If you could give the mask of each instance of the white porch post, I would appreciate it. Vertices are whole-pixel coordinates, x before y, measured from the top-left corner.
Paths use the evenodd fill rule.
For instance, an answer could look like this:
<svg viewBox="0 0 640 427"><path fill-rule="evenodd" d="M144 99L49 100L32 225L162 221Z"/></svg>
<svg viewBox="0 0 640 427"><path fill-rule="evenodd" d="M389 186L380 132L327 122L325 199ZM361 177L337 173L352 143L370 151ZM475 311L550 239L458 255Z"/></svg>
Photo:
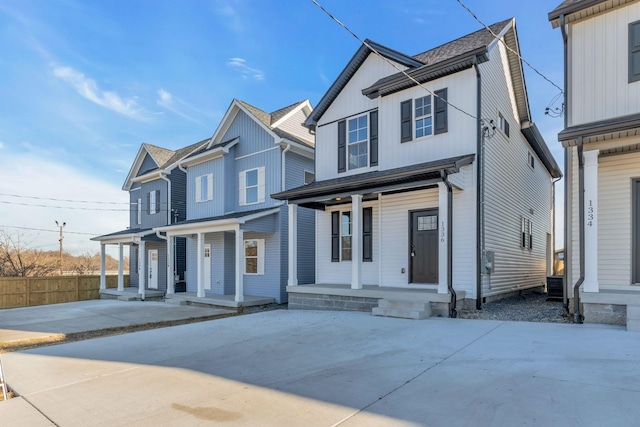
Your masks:
<svg viewBox="0 0 640 427"><path fill-rule="evenodd" d="M146 294L146 279L147 275L146 260L146 251L145 242L141 241L139 245L139 272L138 276L139 280L139 293L144 301Z"/></svg>
<svg viewBox="0 0 640 427"><path fill-rule="evenodd" d="M599 150L592 150L583 152L584 160L584 196L585 200L584 215L584 226L585 269L584 292L599 292L598 273L598 158Z"/></svg>
<svg viewBox="0 0 640 427"><path fill-rule="evenodd" d="M105 249L106 245L101 243L101 254L100 275L100 290L106 290L106 274L105 270L106 268L105 263L106 265L106 260Z"/></svg>
<svg viewBox="0 0 640 427"><path fill-rule="evenodd" d="M351 245L352 249L352 274L351 289L363 289L361 273L362 267L362 195L352 195L352 231L352 241Z"/></svg>
<svg viewBox="0 0 640 427"><path fill-rule="evenodd" d="M444 182L439 182L438 185L439 194L438 217L439 218L438 233L438 293L443 294L448 294L448 246L450 243L447 238L448 234L448 189Z"/></svg>
<svg viewBox="0 0 640 427"><path fill-rule="evenodd" d="M297 264L297 225L298 224L297 217L297 212L298 206L295 204L288 204L288 286L294 286L298 285Z"/></svg>
<svg viewBox="0 0 640 427"><path fill-rule="evenodd" d="M197 236L197 297L201 298L205 298L204 281L204 237L203 233L198 233Z"/></svg>
<svg viewBox="0 0 640 427"><path fill-rule="evenodd" d="M124 283L123 264L124 260L123 251L124 244L121 242L118 243L119 248L118 269L118 275L117 290L120 292L124 291Z"/></svg>
<svg viewBox="0 0 640 427"><path fill-rule="evenodd" d="M244 262L244 244L243 231L238 224L235 231L236 235L236 265L235 302L243 302L244 300L243 290Z"/></svg>
<svg viewBox="0 0 640 427"><path fill-rule="evenodd" d="M167 247L166 251L167 261L167 275L166 273L167 281L167 294L175 294L174 267L174 263L173 244L175 237L167 235L167 239L166 243Z"/></svg>

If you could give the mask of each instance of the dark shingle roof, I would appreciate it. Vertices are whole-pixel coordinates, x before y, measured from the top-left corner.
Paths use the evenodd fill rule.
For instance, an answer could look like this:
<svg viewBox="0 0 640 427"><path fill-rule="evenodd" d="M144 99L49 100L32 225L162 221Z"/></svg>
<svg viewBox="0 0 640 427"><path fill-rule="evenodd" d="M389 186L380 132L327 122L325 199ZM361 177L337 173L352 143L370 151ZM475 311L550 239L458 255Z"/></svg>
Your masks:
<svg viewBox="0 0 640 427"><path fill-rule="evenodd" d="M219 143L207 148L207 145L211 139L209 138L200 142L204 144L194 151L188 155L183 158L191 158L199 155L205 152L213 150L221 147L225 147L237 139L238 138L233 138Z"/></svg>
<svg viewBox="0 0 640 427"><path fill-rule="evenodd" d="M183 221L172 224L172 226L177 226L189 224L200 223L214 221L239 218L279 208L281 206L270 206L272 207L263 208L249 211L245 211L235 212L219 216L203 218L188 220Z"/></svg>
<svg viewBox="0 0 640 427"><path fill-rule="evenodd" d="M295 103L288 106L275 111L270 114L271 119L270 124L272 124L276 122L293 110L301 104L305 102L304 100Z"/></svg>

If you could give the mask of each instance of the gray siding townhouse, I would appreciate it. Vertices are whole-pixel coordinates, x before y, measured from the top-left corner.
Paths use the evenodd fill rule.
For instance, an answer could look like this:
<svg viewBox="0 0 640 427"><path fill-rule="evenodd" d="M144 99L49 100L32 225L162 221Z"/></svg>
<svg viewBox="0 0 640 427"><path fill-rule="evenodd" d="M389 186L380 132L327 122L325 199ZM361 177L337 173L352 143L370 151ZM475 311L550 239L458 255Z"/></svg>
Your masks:
<svg viewBox="0 0 640 427"><path fill-rule="evenodd" d="M545 285L552 258L552 180L562 175L531 117L521 61L517 54L519 46L514 18L491 25L492 33L486 28L413 56L367 40L356 52L308 118L305 125L316 132L315 182L280 192L271 197L289 202L290 223L295 223L297 208L316 209L316 283L304 286L295 283L296 266L290 270L289 308L329 308L371 310L382 315L403 316L454 315L457 300L480 307L484 301ZM302 237L289 230L290 247L294 248ZM416 302L415 306L396 304L408 300Z"/></svg>
<svg viewBox="0 0 640 427"><path fill-rule="evenodd" d="M301 283L313 283L315 279L314 261L315 235L314 211L306 209L298 215L296 229L301 237L294 251L288 249L288 210L283 202L270 198L270 194L302 186L314 179L314 148L313 137L303 125L312 111L310 102L302 101L269 114L242 101L233 100L219 126L208 143L179 162L179 169L186 171L186 218L174 224L154 227L154 231L166 236L168 248L174 239L186 239L186 294L177 294L168 288L168 298L192 301L215 299L233 306L247 305L272 301L282 303L287 301L286 287L289 279ZM301 267L295 277L289 277L289 266L292 261Z"/></svg>
<svg viewBox="0 0 640 427"><path fill-rule="evenodd" d="M185 239L176 239L168 252L166 238L156 233L152 228L174 223L186 219L186 173L178 167L178 161L206 145L208 139L174 151L149 144L142 144L138 152L123 186L123 190L130 193L130 221L127 229L90 239L101 243L101 293L114 293L105 289L104 272L105 245L119 245L119 275L118 286L115 296L125 292L123 277L123 246L130 246L130 286L137 288L137 292L143 300L148 292L161 295L177 281L184 279L186 248ZM170 254L173 258L171 271L167 269L167 258Z"/></svg>

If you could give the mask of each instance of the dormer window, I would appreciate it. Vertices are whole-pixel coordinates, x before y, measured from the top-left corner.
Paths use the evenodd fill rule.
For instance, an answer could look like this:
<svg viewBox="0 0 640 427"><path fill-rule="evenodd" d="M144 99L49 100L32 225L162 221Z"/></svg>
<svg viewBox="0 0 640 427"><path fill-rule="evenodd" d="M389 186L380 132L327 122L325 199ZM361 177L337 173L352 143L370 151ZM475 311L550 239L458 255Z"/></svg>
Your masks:
<svg viewBox="0 0 640 427"><path fill-rule="evenodd" d="M348 167L350 170L368 166L368 115L363 115L358 117L348 120Z"/></svg>

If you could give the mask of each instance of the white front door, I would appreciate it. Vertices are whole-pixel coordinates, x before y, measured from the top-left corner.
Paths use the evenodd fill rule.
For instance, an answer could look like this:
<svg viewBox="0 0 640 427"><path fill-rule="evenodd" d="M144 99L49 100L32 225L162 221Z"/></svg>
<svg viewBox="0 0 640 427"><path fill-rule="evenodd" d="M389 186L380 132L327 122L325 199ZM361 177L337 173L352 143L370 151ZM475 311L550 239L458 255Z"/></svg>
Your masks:
<svg viewBox="0 0 640 427"><path fill-rule="evenodd" d="M158 249L148 250L148 289L158 289Z"/></svg>
<svg viewBox="0 0 640 427"><path fill-rule="evenodd" d="M211 244L205 244L203 253L204 259L203 267L204 269L204 290L211 290Z"/></svg>

